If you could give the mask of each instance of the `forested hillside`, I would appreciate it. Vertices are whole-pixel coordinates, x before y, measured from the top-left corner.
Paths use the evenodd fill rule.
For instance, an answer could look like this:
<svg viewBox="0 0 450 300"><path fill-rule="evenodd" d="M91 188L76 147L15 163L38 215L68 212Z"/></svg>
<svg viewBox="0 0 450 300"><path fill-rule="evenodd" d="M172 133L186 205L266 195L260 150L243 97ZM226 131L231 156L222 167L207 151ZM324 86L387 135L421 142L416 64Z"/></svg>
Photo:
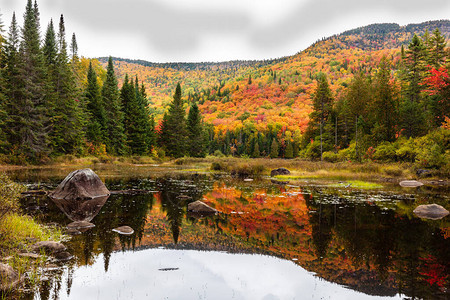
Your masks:
<svg viewBox="0 0 450 300"><path fill-rule="evenodd" d="M292 56L262 61L237 61L210 63L153 63L115 58L88 59L79 56L75 33L68 44L62 14L56 27L51 19L42 34L38 3L28 0L22 26L13 15L9 31L1 34L0 79L0 149L3 160L10 163L45 162L50 158L62 155L147 155L160 157L203 156L209 154L248 157L271 157L337 160L397 160L419 162L424 167L440 167L449 163L449 49L450 21L446 20L403 26L395 24L374 24L320 40L307 49Z"/></svg>
<svg viewBox="0 0 450 300"><path fill-rule="evenodd" d="M397 123L388 124L393 136L398 137L403 134L408 137L421 136L440 126L448 114L448 97L437 101L436 79L445 78L448 66L448 38L450 34L450 21L442 20L402 26L395 24L375 24L355 29L318 41L307 49L295 55L269 61L253 61L214 63L159 64L115 58L114 63L118 75L129 73L143 81L149 96L149 105L157 121L161 119L171 99L176 83L181 83L185 108L192 103L197 102L205 123L210 125L210 153L219 150L226 154L257 156L267 156L296 157L304 149L303 157L320 158L318 139L320 128L308 127L310 118L324 126L323 152L347 148L356 137L355 118L361 117L360 135L375 142L362 145L360 140L361 153L352 157L362 156L369 147L375 147L384 140L393 141L392 137L375 137L370 133L380 117L369 113L388 109ZM393 107L366 106L375 102L374 96L381 87L376 87L375 78L384 70L394 100ZM318 91L318 82L325 78L330 99L328 116L320 121L312 113L314 109L314 96ZM366 99L361 95L357 95L361 103L355 103L354 111L349 113L349 97L356 86L361 86L361 82L366 82ZM367 111L365 116L351 116L363 108ZM427 125L413 130L414 122ZM416 99L408 102L407 97ZM426 114L419 115L425 108ZM361 90L352 93L365 93ZM274 139L276 144L271 150ZM412 120L404 120L409 116Z"/></svg>

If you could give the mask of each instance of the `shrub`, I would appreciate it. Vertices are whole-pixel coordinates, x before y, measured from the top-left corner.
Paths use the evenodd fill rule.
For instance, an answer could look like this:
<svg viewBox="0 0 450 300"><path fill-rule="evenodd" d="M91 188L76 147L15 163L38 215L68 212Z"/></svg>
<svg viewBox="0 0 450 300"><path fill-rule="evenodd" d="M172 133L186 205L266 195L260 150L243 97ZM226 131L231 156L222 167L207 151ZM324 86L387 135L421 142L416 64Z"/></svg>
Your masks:
<svg viewBox="0 0 450 300"><path fill-rule="evenodd" d="M402 176L403 174L403 170L398 166L390 166L385 168L384 167L383 172L387 175L397 177Z"/></svg>
<svg viewBox="0 0 450 300"><path fill-rule="evenodd" d="M396 150L393 144L392 144L388 142L384 142L377 146L373 154L373 158L376 160L387 161L394 161L396 158Z"/></svg>
<svg viewBox="0 0 450 300"><path fill-rule="evenodd" d="M337 162L338 160L338 155L335 153L331 151L328 151L323 153L323 160L329 162Z"/></svg>
<svg viewBox="0 0 450 300"><path fill-rule="evenodd" d="M210 169L216 171L222 171L226 170L226 166L223 163L219 162L213 162L211 165Z"/></svg>
<svg viewBox="0 0 450 300"><path fill-rule="evenodd" d="M24 186L13 182L4 174L0 174L0 221L4 217L10 212L12 212L18 209L18 199L21 193L25 190Z"/></svg>
<svg viewBox="0 0 450 300"><path fill-rule="evenodd" d="M416 151L413 139L409 139L403 142L401 140L399 143L399 147L395 152L397 159L403 161L414 162L417 155L417 151Z"/></svg>
<svg viewBox="0 0 450 300"><path fill-rule="evenodd" d="M219 150L215 150L213 154L213 156L220 157L225 157L225 155Z"/></svg>
<svg viewBox="0 0 450 300"><path fill-rule="evenodd" d="M230 168L230 172L233 177L245 178L246 177L253 176L257 176L261 175L264 171L265 169L264 165L260 164L241 163L241 164L231 166Z"/></svg>

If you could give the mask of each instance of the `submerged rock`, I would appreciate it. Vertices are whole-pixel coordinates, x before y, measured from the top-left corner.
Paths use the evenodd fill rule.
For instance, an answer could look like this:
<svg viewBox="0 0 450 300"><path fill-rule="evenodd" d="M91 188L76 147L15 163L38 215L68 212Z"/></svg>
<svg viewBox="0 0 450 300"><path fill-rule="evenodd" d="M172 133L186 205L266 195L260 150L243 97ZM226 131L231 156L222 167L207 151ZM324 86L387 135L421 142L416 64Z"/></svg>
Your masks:
<svg viewBox="0 0 450 300"><path fill-rule="evenodd" d="M423 186L423 183L415 180L404 180L406 181L402 181L398 184L400 184L400 186L405 187L416 187Z"/></svg>
<svg viewBox="0 0 450 300"><path fill-rule="evenodd" d="M47 254L53 254L67 250L66 249L66 247L62 244L58 242L50 241L42 241L35 243L32 247L33 250L37 252L43 251Z"/></svg>
<svg viewBox="0 0 450 300"><path fill-rule="evenodd" d="M49 196L54 199L76 200L80 200L93 199L99 197L106 197L110 195L109 191L101 180L95 172L90 169L82 169L71 172L58 186Z"/></svg>
<svg viewBox="0 0 450 300"><path fill-rule="evenodd" d="M271 177L278 175L288 175L292 173L287 169L285 168L278 168L271 171Z"/></svg>
<svg viewBox="0 0 450 300"><path fill-rule="evenodd" d="M219 212L217 210L204 203L201 201L197 200L197 201L188 204L188 210L189 212L202 213L208 213L210 214Z"/></svg>
<svg viewBox="0 0 450 300"><path fill-rule="evenodd" d="M418 217L423 218L435 220L441 219L445 217L450 214L450 212L443 207L439 205L435 204L430 204L428 205L420 205L413 211Z"/></svg>
<svg viewBox="0 0 450 300"><path fill-rule="evenodd" d="M60 252L59 252L54 255L55 258L60 261L66 261L72 259L74 256L68 252L64 251Z"/></svg>
<svg viewBox="0 0 450 300"><path fill-rule="evenodd" d="M130 235L134 233L134 231L131 227L127 226L120 226L122 227L115 228L111 231L116 232L123 235Z"/></svg>
<svg viewBox="0 0 450 300"><path fill-rule="evenodd" d="M92 223L85 221L76 221L67 225L67 229L76 230L83 229L87 229L95 227L96 226Z"/></svg>
<svg viewBox="0 0 450 300"><path fill-rule="evenodd" d="M17 272L10 266L6 264L0 263L0 290L4 291L13 289L20 282L20 278Z"/></svg>
<svg viewBox="0 0 450 300"><path fill-rule="evenodd" d="M276 180L272 179L271 182L275 184L282 185L286 185L290 183L289 181L284 181Z"/></svg>

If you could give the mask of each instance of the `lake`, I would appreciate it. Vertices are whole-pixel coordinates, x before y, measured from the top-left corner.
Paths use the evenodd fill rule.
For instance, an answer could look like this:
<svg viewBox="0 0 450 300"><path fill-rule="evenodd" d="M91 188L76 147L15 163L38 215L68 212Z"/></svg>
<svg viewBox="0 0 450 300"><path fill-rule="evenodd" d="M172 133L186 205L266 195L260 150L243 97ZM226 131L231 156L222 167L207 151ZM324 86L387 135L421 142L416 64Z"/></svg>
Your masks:
<svg viewBox="0 0 450 300"><path fill-rule="evenodd" d="M44 223L64 228L81 214L87 214L95 228L72 233L70 240L65 243L74 258L42 271L44 279L36 289L22 292L22 299L421 299L448 299L450 295L450 226L449 217L439 220L418 219L412 212L418 204L436 203L450 209L448 187L437 188L424 186L413 190L386 183L380 188L363 189L341 182L331 182L319 179L280 183L264 177L246 181L221 174L198 173L154 166L122 167L93 167L111 191L135 189L135 195L113 194L104 202L75 213L45 197L28 197L21 202L24 210ZM47 168L9 171L12 178L33 188L53 189L72 170ZM219 214L207 217L187 213L187 204L198 199L219 210ZM131 226L135 231L131 236L120 235L111 229L123 225Z"/></svg>

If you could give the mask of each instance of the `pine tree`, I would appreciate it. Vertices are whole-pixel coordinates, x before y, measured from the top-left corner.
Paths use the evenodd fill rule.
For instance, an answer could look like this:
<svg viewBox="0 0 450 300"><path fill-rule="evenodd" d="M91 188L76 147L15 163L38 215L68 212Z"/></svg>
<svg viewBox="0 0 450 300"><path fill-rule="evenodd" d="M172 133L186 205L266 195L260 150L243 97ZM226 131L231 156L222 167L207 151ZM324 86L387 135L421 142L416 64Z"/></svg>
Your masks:
<svg viewBox="0 0 450 300"><path fill-rule="evenodd" d="M17 75L15 84L9 85L10 89L9 93L14 96L9 98L7 127L9 128L8 137L11 145L16 145L21 153L22 153L32 161L36 161L45 156L49 153L48 142L48 97L46 93L46 75L44 65L44 57L40 46L39 17L39 13L36 2L33 7L32 1L28 0L24 17L24 24L22 30L22 37L14 68ZM17 37L17 33L12 34Z"/></svg>
<svg viewBox="0 0 450 300"><path fill-rule="evenodd" d="M181 87L179 83L178 83L169 109L167 113L165 113L162 123L160 135L160 142L166 151L166 154L173 157L180 157L185 155L186 151L186 143L187 135L185 122L185 111L183 107L183 102L181 98Z"/></svg>
<svg viewBox="0 0 450 300"><path fill-rule="evenodd" d="M72 58L72 62L74 62L78 57L78 46L75 33L73 33L70 46L71 54Z"/></svg>
<svg viewBox="0 0 450 300"><path fill-rule="evenodd" d="M260 155L259 144L260 143L256 142L254 148L252 155L253 158L259 158L261 154Z"/></svg>
<svg viewBox="0 0 450 300"><path fill-rule="evenodd" d="M398 123L398 99L393 86L391 83L391 79L390 64L386 57L382 57L379 65L379 69L375 77L374 88L374 99L371 105L372 122L375 124L372 132L376 141L378 142L385 141L395 141L396 126Z"/></svg>
<svg viewBox="0 0 450 300"><path fill-rule="evenodd" d="M433 32L433 34L430 39L431 40L430 45L432 46L428 49L429 53L429 60L430 64L436 68L436 69L445 64L446 56L445 49L446 45L446 41L445 36L443 36L438 28L436 28Z"/></svg>
<svg viewBox="0 0 450 300"><path fill-rule="evenodd" d="M86 109L89 116L89 120L87 124L86 135L89 141L96 145L105 144L105 139L106 141L105 134L106 122L105 111L100 92L97 80L97 76L92 66L92 62L90 62L87 77L87 86L85 90L85 95Z"/></svg>
<svg viewBox="0 0 450 300"><path fill-rule="evenodd" d="M195 102L190 108L187 119L187 123L186 123L188 135L187 144L187 151L190 157L205 157L206 153L206 143L202 123L201 116L198 107Z"/></svg>
<svg viewBox="0 0 450 300"><path fill-rule="evenodd" d="M332 111L332 106L333 100L326 76L323 74L318 77L317 81L317 85L313 99L313 111L310 115L310 120L304 139L305 147L310 139L314 139L316 136L320 136L321 154L322 154L324 150L323 145L323 136L325 124L327 123Z"/></svg>
<svg viewBox="0 0 450 300"><path fill-rule="evenodd" d="M425 129L425 116L423 108L423 100L421 95L422 87L421 83L424 77L426 58L426 47L418 36L416 34L407 48L405 61L406 74L405 78L408 85L405 92L403 100L400 105L400 115L402 127L406 129L405 133L408 137L420 135ZM427 31L425 37L427 45L431 42Z"/></svg>
<svg viewBox="0 0 450 300"><path fill-rule="evenodd" d="M270 158L277 158L279 154L279 146L276 140L277 139L273 139L270 149Z"/></svg>
<svg viewBox="0 0 450 300"><path fill-rule="evenodd" d="M285 156L284 157L288 159L290 159L294 157L293 148L293 146L291 142L289 141L288 140L285 152Z"/></svg>
<svg viewBox="0 0 450 300"><path fill-rule="evenodd" d="M125 138L123 123L124 118L122 108L120 93L116 76L115 76L113 63L111 57L109 57L106 78L101 92L104 105L107 123L106 126L106 135L108 136L107 149L108 153L115 154L124 154Z"/></svg>
<svg viewBox="0 0 450 300"><path fill-rule="evenodd" d="M123 105L124 117L124 127L127 140L127 145L131 154L144 155L148 150L146 140L146 128L142 121L142 108L137 97L141 94L136 91L137 89L133 81L129 79L127 74L126 76L121 91L121 97Z"/></svg>

